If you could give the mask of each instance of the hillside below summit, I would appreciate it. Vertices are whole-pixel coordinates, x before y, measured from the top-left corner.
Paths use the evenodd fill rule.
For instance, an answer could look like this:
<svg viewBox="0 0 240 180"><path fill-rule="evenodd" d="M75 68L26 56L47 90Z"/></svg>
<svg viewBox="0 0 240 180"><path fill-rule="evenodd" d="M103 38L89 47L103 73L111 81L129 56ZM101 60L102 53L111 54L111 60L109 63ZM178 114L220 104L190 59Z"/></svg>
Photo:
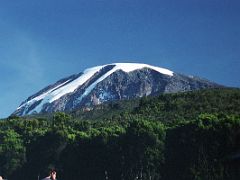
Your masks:
<svg viewBox="0 0 240 180"><path fill-rule="evenodd" d="M114 63L90 68L80 73L62 79L51 85L50 85L31 96L21 104L13 114L14 115L22 116L40 113L50 113L58 111L71 111L76 109L89 107L111 101L137 98L145 96L153 96L162 93L170 93L181 92L211 88L217 88L222 86L204 79L192 76L183 75L164 68L144 64L132 63Z"/></svg>

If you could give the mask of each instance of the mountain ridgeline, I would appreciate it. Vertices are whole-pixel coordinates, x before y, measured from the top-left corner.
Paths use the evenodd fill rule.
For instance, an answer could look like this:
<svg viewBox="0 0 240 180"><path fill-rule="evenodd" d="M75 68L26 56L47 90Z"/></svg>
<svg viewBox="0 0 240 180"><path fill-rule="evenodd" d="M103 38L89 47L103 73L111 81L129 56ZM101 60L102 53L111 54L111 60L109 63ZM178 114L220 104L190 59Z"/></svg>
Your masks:
<svg viewBox="0 0 240 180"><path fill-rule="evenodd" d="M167 69L144 64L128 63L115 63L91 68L87 69L83 72L60 80L54 84L45 88L33 95L23 102L13 114L14 115L22 116L40 113L50 113L60 111L69 112L81 108L87 108L107 102L119 100L125 100L143 97L146 96L155 96L164 93L172 93L181 92L211 88L217 88L222 86L204 79L192 76L188 76L173 72Z"/></svg>

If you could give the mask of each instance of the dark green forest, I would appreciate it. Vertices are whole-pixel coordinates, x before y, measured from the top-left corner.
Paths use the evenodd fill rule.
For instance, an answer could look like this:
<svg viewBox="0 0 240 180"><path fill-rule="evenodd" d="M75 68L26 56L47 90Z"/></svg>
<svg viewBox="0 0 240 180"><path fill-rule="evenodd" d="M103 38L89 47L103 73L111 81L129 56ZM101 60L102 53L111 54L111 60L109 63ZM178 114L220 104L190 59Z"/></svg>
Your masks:
<svg viewBox="0 0 240 180"><path fill-rule="evenodd" d="M59 112L52 115L39 115L24 117L11 116L0 121L0 175L10 180L29 180L40 179L47 175L49 169L53 168L57 170L58 179L63 180L164 180L236 180L240 178L240 89L214 89L171 94L162 94L156 97L146 97L130 101L119 101L97 106L87 112L82 109L67 113Z"/></svg>

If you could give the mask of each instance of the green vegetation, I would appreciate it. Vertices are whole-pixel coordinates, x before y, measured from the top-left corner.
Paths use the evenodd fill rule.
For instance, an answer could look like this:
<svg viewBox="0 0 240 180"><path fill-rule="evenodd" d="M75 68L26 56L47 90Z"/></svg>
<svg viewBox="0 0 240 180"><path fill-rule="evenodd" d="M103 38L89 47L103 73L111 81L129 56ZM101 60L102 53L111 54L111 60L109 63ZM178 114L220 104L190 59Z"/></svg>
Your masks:
<svg viewBox="0 0 240 180"><path fill-rule="evenodd" d="M193 119L197 117L203 113L217 114L221 113L227 115L239 114L240 110L240 89L212 89L210 90L203 90L191 92L180 93L161 95L157 97L147 98L142 98L138 108L136 108L135 113L144 117L147 117L155 120L159 120L165 122L169 122L183 120L189 120Z"/></svg>
<svg viewBox="0 0 240 180"><path fill-rule="evenodd" d="M106 179L121 180L132 180L136 179L147 180L185 180L189 179L200 180L212 180L239 179L240 175L240 105L240 89L220 89L218 90L206 90L194 92L161 95L157 97L149 97L138 100L110 103L84 113L80 110L70 114L58 113L48 117L13 117L0 121L0 173L9 179L30 180L45 176L49 168L55 167L58 172L58 179L65 180L69 179L78 180L102 180Z"/></svg>
<svg viewBox="0 0 240 180"><path fill-rule="evenodd" d="M104 104L97 106L92 110L88 112L84 112L82 109L72 112L71 111L71 116L76 119L81 120L100 120L109 121L114 120L129 119L134 116L139 117L146 119L158 120L164 123L170 123L175 121L184 120L191 120L199 116L200 114L205 113L216 114L220 113L232 115L233 114L239 114L240 110L240 89L228 88L223 89L218 89L202 90L191 92L178 93L168 94L163 94L156 97L144 97L140 99L119 101Z"/></svg>

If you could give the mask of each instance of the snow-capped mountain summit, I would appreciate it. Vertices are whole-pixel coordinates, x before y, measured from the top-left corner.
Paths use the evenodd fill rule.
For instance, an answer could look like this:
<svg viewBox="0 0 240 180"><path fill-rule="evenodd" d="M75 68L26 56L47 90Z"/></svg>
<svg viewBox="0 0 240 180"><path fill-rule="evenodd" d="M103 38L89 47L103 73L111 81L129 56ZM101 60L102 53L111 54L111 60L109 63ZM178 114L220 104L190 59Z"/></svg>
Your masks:
<svg viewBox="0 0 240 180"><path fill-rule="evenodd" d="M103 103L104 102L115 100L128 99L151 95L156 95L160 93L175 92L187 91L208 88L220 87L217 84L191 76L186 76L178 74L166 69L145 64L133 63L115 63L101 66L98 66L87 69L83 72L60 80L54 84L43 89L23 102L13 114L21 116L38 113L61 111L70 111L82 107L87 107Z"/></svg>

